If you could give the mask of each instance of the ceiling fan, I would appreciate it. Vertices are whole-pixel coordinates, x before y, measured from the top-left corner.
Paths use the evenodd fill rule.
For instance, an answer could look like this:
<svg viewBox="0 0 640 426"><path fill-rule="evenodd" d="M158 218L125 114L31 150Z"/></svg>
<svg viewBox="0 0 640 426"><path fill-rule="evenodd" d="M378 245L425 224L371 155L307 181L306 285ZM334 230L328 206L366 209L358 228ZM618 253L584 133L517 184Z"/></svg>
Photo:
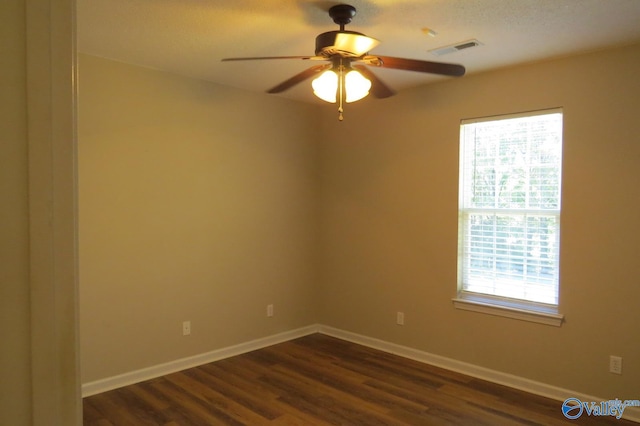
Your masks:
<svg viewBox="0 0 640 426"><path fill-rule="evenodd" d="M341 28L337 31L331 31L320 34L316 37L315 56L286 56L226 58L221 61L269 60L274 59L297 59L328 62L310 67L268 90L267 93L280 93L314 76L319 75L312 83L315 95L328 102L339 102L339 120L343 119L343 102L352 102L363 98L370 92L377 98L391 97L395 92L376 76L367 66L402 70L451 76L462 76L466 72L463 65L375 55L370 55L369 51L381 42L358 32L344 30L346 25L357 15L355 7L345 4L338 4L329 9L329 15Z"/></svg>

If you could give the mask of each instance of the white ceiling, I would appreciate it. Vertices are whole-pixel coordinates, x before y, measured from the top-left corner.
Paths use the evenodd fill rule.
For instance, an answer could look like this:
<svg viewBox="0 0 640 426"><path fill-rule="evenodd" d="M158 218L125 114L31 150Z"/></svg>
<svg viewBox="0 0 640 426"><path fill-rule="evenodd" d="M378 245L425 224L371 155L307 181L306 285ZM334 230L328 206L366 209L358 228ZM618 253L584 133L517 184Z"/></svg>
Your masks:
<svg viewBox="0 0 640 426"><path fill-rule="evenodd" d="M77 0L78 51L84 53L171 72L248 90L263 92L315 63L299 60L220 62L224 57L303 55L314 55L316 34L338 29L326 13L329 7L343 2L299 0ZM463 64L469 74L496 68L615 46L640 42L640 0L347 0L359 12L347 29L379 39L382 43L370 53L383 55ZM375 73L396 91L447 78L400 70L374 69ZM478 39L483 46L438 57L428 51L464 41ZM278 95L306 101L321 102L311 96L310 81ZM437 32L435 37L425 34L424 27Z"/></svg>

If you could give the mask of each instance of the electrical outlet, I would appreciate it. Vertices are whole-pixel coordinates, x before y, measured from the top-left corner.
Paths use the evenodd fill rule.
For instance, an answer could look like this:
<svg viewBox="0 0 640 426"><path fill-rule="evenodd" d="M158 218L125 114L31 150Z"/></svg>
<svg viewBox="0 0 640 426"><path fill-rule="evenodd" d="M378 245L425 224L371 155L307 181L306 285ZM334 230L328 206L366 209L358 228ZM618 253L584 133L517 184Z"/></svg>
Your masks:
<svg viewBox="0 0 640 426"><path fill-rule="evenodd" d="M182 332L183 336L186 336L191 334L191 325L190 321L183 321L182 326Z"/></svg>
<svg viewBox="0 0 640 426"><path fill-rule="evenodd" d="M396 321L397 325L404 325L404 313L402 312L397 312L397 314Z"/></svg>
<svg viewBox="0 0 640 426"><path fill-rule="evenodd" d="M274 306L273 304L269 304L268 306L267 304L267 317L273 317L274 315Z"/></svg>
<svg viewBox="0 0 640 426"><path fill-rule="evenodd" d="M622 357L611 355L609 361L609 372L616 374L622 374Z"/></svg>

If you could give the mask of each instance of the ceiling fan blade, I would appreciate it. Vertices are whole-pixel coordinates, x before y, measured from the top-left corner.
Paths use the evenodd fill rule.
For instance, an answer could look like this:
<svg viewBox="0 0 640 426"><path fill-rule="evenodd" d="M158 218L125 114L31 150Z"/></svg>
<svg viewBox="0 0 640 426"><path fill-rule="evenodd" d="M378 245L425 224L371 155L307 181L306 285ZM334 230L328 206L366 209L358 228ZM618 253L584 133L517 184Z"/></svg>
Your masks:
<svg viewBox="0 0 640 426"><path fill-rule="evenodd" d="M372 72L366 67L362 65L354 65L353 67L363 74L366 78L370 80L372 84L370 90L373 95L377 98L386 98L395 95L395 91L390 88Z"/></svg>
<svg viewBox="0 0 640 426"><path fill-rule="evenodd" d="M329 68L331 68L332 64L324 64L322 65L316 65L300 73L295 75L274 87L268 90L267 93L273 94L282 92L296 85Z"/></svg>
<svg viewBox="0 0 640 426"><path fill-rule="evenodd" d="M457 64L444 63L419 60L384 56L366 56L362 59L367 65L380 66L386 68L396 69L452 76L461 76L465 74L465 70L464 66Z"/></svg>
<svg viewBox="0 0 640 426"><path fill-rule="evenodd" d="M273 57L250 57L228 58L224 58L220 61L239 61L260 60L283 59L292 59L315 60L326 60L326 58L321 56L277 56Z"/></svg>

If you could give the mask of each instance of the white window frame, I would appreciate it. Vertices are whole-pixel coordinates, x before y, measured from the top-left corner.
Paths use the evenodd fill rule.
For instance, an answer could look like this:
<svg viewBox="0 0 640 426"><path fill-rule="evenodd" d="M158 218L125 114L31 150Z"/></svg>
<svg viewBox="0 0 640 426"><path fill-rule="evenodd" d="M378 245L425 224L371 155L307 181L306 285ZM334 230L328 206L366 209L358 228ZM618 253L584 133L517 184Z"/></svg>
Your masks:
<svg viewBox="0 0 640 426"><path fill-rule="evenodd" d="M564 316L558 312L559 303L543 303L517 298L506 297L500 294L487 294L468 290L463 282L463 267L468 260L464 255L465 235L465 220L471 214L480 212L490 214L540 215L556 218L559 236L560 218L560 199L558 193L558 204L557 209L534 209L530 208L514 210L495 208L482 208L472 207L464 200L465 186L465 137L464 130L466 125L475 123L562 113L562 108L553 108L544 110L529 112L462 120L460 130L460 186L459 191L460 201L459 208L458 277L457 297L453 299L454 307L464 310L478 312L556 326L560 326L564 320ZM556 274L556 299L559 300L559 278ZM557 265L556 273L560 266Z"/></svg>

